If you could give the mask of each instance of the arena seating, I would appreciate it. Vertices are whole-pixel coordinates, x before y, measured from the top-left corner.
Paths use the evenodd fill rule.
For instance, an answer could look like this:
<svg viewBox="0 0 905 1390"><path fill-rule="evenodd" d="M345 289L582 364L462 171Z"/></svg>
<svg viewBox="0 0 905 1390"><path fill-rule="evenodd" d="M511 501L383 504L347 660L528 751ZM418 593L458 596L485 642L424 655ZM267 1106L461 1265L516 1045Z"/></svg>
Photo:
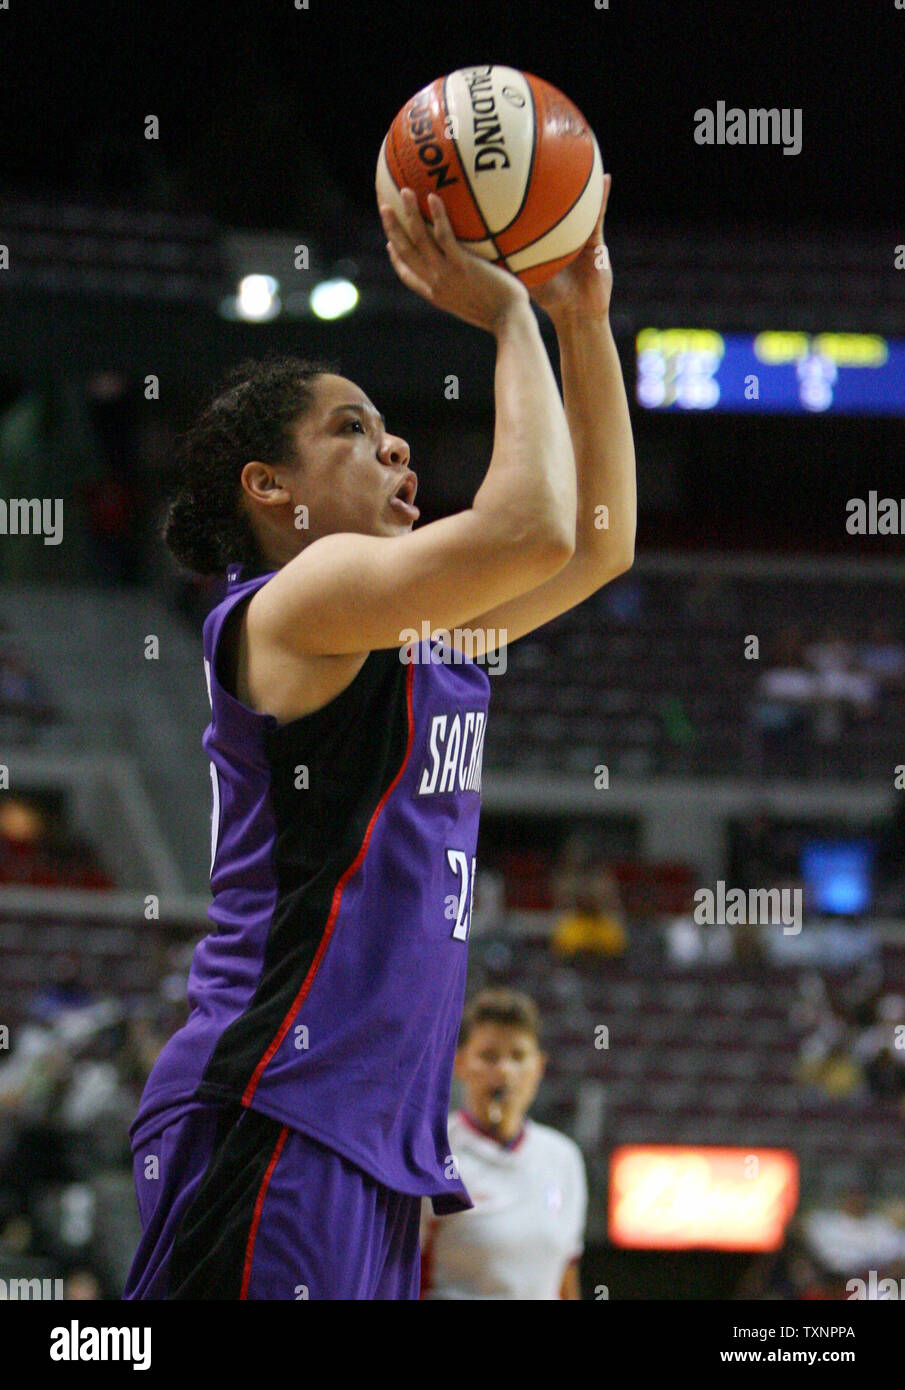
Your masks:
<svg viewBox="0 0 905 1390"><path fill-rule="evenodd" d="M771 644L789 623L789 614L807 614L811 627L801 630L804 642L818 640L825 625L833 624L854 641L877 614L885 617L901 639L905 629L905 586L894 581L749 577L713 579L647 572L642 562L631 573L510 648L506 673L493 677L486 757L489 768L543 772L551 769L582 774L602 760L613 773L636 775L738 776L756 772L824 778L885 778L900 742L902 693L882 689L873 716L855 724L838 743L809 749L806 759L763 766L749 717L755 683L772 659ZM746 636L758 636L761 648L758 661L744 658Z"/></svg>
<svg viewBox="0 0 905 1390"><path fill-rule="evenodd" d="M157 969L147 923L138 918L132 925L115 923L103 919L72 921L57 917L38 919L0 910L0 957L3 963L3 990L4 1022L15 1023L23 1018L35 993L51 983L53 966L64 960L70 962L77 986L95 996L112 996L127 1006L155 991L157 984Z"/></svg>
<svg viewBox="0 0 905 1390"><path fill-rule="evenodd" d="M191 891L205 892L209 865L210 781L200 738L210 713L205 686L199 632L194 631L151 592L97 587L77 589L31 584L4 588L0 594L0 615L49 692L68 751L115 753L129 757L139 773L173 857ZM156 655L148 659L148 638L157 638ZM103 640L103 671L98 670L98 640Z"/></svg>

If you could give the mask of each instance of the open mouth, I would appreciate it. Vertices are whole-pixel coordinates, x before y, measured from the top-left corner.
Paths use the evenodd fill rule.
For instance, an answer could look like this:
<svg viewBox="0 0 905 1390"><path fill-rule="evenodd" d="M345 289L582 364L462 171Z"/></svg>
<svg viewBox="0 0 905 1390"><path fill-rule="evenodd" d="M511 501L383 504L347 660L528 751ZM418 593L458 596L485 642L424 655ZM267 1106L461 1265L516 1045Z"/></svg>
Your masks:
<svg viewBox="0 0 905 1390"><path fill-rule="evenodd" d="M488 1105L488 1118L492 1126L498 1125L502 1122L503 1116L503 1104L506 1098L506 1087L498 1086L490 1093Z"/></svg>
<svg viewBox="0 0 905 1390"><path fill-rule="evenodd" d="M416 520L420 515L420 511L414 504L414 499L417 491L418 481L416 475L410 470L403 476L394 493L390 498L390 504L404 515L407 520Z"/></svg>

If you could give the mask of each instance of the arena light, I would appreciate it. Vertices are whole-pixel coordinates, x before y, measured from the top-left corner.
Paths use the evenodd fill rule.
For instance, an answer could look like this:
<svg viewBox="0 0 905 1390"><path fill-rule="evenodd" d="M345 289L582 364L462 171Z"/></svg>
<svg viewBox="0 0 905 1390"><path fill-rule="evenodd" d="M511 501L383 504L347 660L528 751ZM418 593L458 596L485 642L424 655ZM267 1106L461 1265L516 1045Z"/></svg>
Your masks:
<svg viewBox="0 0 905 1390"><path fill-rule="evenodd" d="M342 317L352 311L358 303L359 293L355 283L345 278L340 277L322 281L311 292L310 305L312 311L319 319L332 320Z"/></svg>
<svg viewBox="0 0 905 1390"><path fill-rule="evenodd" d="M239 283L236 299L236 310L238 317L248 321L261 322L269 320L277 316L280 312L279 283L272 275L250 274L243 277Z"/></svg>
<svg viewBox="0 0 905 1390"><path fill-rule="evenodd" d="M779 1249L798 1201L798 1161L789 1150L641 1145L617 1147L610 1157L608 1235L614 1245L631 1248L669 1249L696 1248L741 1251L766 1251Z"/></svg>

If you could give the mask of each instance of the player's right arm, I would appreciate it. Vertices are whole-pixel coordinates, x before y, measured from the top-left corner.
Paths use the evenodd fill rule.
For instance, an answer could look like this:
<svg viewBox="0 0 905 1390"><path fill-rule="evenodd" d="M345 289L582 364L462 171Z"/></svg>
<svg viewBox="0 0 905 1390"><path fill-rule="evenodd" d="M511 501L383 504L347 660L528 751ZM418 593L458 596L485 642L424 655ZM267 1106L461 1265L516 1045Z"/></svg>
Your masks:
<svg viewBox="0 0 905 1390"><path fill-rule="evenodd" d="M573 449L559 389L526 290L512 275L467 253L457 244L441 206L432 204L435 231L428 230L411 198L405 198L408 216L404 225L393 217L385 220L393 264L404 283L436 305L492 333L496 341L494 446L487 474L469 509L397 538L341 533L318 538L279 570L249 603L249 627L291 656L342 656L405 644L426 618L433 629L463 626L472 615L537 587L568 563L575 547L576 481Z"/></svg>

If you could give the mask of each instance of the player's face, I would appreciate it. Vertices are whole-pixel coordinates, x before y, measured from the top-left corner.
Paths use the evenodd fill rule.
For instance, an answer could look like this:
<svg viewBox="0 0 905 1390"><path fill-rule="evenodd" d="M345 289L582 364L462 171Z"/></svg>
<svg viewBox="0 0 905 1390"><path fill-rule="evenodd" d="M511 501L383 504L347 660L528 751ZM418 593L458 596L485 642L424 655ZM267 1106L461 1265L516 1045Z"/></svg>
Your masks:
<svg viewBox="0 0 905 1390"><path fill-rule="evenodd" d="M302 533L307 542L328 534L345 531L382 536L398 536L410 531L419 511L412 505L418 481L409 468L410 450L405 440L387 432L384 421L362 389L339 375L323 374L314 381L315 402L293 429L301 465L292 487L294 499L308 508L308 530Z"/></svg>
<svg viewBox="0 0 905 1390"><path fill-rule="evenodd" d="M467 1041L457 1052L455 1072L464 1085L467 1109L474 1119L484 1128L508 1140L517 1134L534 1099L543 1074L545 1059L532 1033L515 1026L484 1022L474 1027Z"/></svg>

